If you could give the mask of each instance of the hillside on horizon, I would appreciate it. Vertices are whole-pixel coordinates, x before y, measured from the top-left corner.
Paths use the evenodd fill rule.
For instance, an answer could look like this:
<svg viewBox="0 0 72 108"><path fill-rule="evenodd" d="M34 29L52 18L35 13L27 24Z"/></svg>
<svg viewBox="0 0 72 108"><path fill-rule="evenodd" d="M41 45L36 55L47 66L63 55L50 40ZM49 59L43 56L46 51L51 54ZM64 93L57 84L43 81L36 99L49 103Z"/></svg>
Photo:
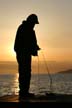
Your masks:
<svg viewBox="0 0 72 108"><path fill-rule="evenodd" d="M72 69L70 69L66 70L57 72L59 74L72 74Z"/></svg>

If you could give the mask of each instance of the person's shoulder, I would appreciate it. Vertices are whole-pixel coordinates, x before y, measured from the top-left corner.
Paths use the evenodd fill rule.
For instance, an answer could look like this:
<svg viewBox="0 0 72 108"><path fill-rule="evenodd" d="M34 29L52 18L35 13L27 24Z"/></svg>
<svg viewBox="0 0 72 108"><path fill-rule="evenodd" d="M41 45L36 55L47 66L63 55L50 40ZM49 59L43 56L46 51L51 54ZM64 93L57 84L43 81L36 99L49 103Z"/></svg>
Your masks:
<svg viewBox="0 0 72 108"><path fill-rule="evenodd" d="M22 28L23 30L23 24L21 24L18 26L18 30L19 32Z"/></svg>

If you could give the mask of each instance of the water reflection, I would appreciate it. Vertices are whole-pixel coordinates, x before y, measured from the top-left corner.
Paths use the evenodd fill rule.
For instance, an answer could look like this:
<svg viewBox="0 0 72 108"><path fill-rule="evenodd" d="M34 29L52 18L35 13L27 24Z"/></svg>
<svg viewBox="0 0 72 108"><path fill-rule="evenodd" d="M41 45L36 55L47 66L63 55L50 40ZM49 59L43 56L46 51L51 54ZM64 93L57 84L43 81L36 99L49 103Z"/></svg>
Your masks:
<svg viewBox="0 0 72 108"><path fill-rule="evenodd" d="M14 88L15 95L18 95L19 88L19 84L18 80L19 74L17 73L14 78L14 85L13 90Z"/></svg>
<svg viewBox="0 0 72 108"><path fill-rule="evenodd" d="M16 74L6 74L0 75L0 96L9 95L18 95L19 90L19 86L18 77L19 77L18 73ZM65 75L67 74L63 75L58 74L56 75L52 75L52 79L53 83L52 84L53 92L56 93L61 93L59 94L63 93L68 94L72 94L72 74L69 74ZM36 79L38 79L38 75L32 75L30 87L30 92L32 92L36 94L40 93L43 94L47 91L50 91L50 81L47 75L41 75L39 76L39 80Z"/></svg>

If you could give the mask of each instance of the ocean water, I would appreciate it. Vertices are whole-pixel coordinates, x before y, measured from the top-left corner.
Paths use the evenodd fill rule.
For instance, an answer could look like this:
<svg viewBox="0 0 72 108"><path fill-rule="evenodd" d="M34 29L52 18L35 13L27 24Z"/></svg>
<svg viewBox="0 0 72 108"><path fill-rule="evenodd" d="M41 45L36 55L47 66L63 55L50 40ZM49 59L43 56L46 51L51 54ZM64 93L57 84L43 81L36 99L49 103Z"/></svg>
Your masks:
<svg viewBox="0 0 72 108"><path fill-rule="evenodd" d="M52 83L49 82L51 82L50 78L48 74L32 74L30 86L30 92L32 92L36 94L45 94L46 92L49 93L51 92L52 93L68 94L72 94L72 73L66 74L59 73L57 74L51 74ZM0 96L9 95L18 95L19 88L18 85L19 85L18 80L18 74L1 74L0 77Z"/></svg>

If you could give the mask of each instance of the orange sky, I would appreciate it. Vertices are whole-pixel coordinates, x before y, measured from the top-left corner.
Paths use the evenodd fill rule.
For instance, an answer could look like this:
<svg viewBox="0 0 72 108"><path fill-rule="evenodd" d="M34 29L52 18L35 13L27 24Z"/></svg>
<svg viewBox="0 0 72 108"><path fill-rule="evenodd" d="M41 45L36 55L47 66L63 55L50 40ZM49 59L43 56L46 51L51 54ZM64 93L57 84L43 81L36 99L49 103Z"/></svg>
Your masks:
<svg viewBox="0 0 72 108"><path fill-rule="evenodd" d="M0 61L14 61L16 60L15 55L15 53L13 49L15 36L16 35L17 27L21 24L22 20L26 19L27 16L32 13L36 13L38 16L40 24L38 25L36 25L35 29L37 37L38 43L42 49L43 52L47 60L56 61L72 61L72 25L72 1L70 0L0 0ZM43 60L42 52L40 50L39 55L42 60Z"/></svg>

